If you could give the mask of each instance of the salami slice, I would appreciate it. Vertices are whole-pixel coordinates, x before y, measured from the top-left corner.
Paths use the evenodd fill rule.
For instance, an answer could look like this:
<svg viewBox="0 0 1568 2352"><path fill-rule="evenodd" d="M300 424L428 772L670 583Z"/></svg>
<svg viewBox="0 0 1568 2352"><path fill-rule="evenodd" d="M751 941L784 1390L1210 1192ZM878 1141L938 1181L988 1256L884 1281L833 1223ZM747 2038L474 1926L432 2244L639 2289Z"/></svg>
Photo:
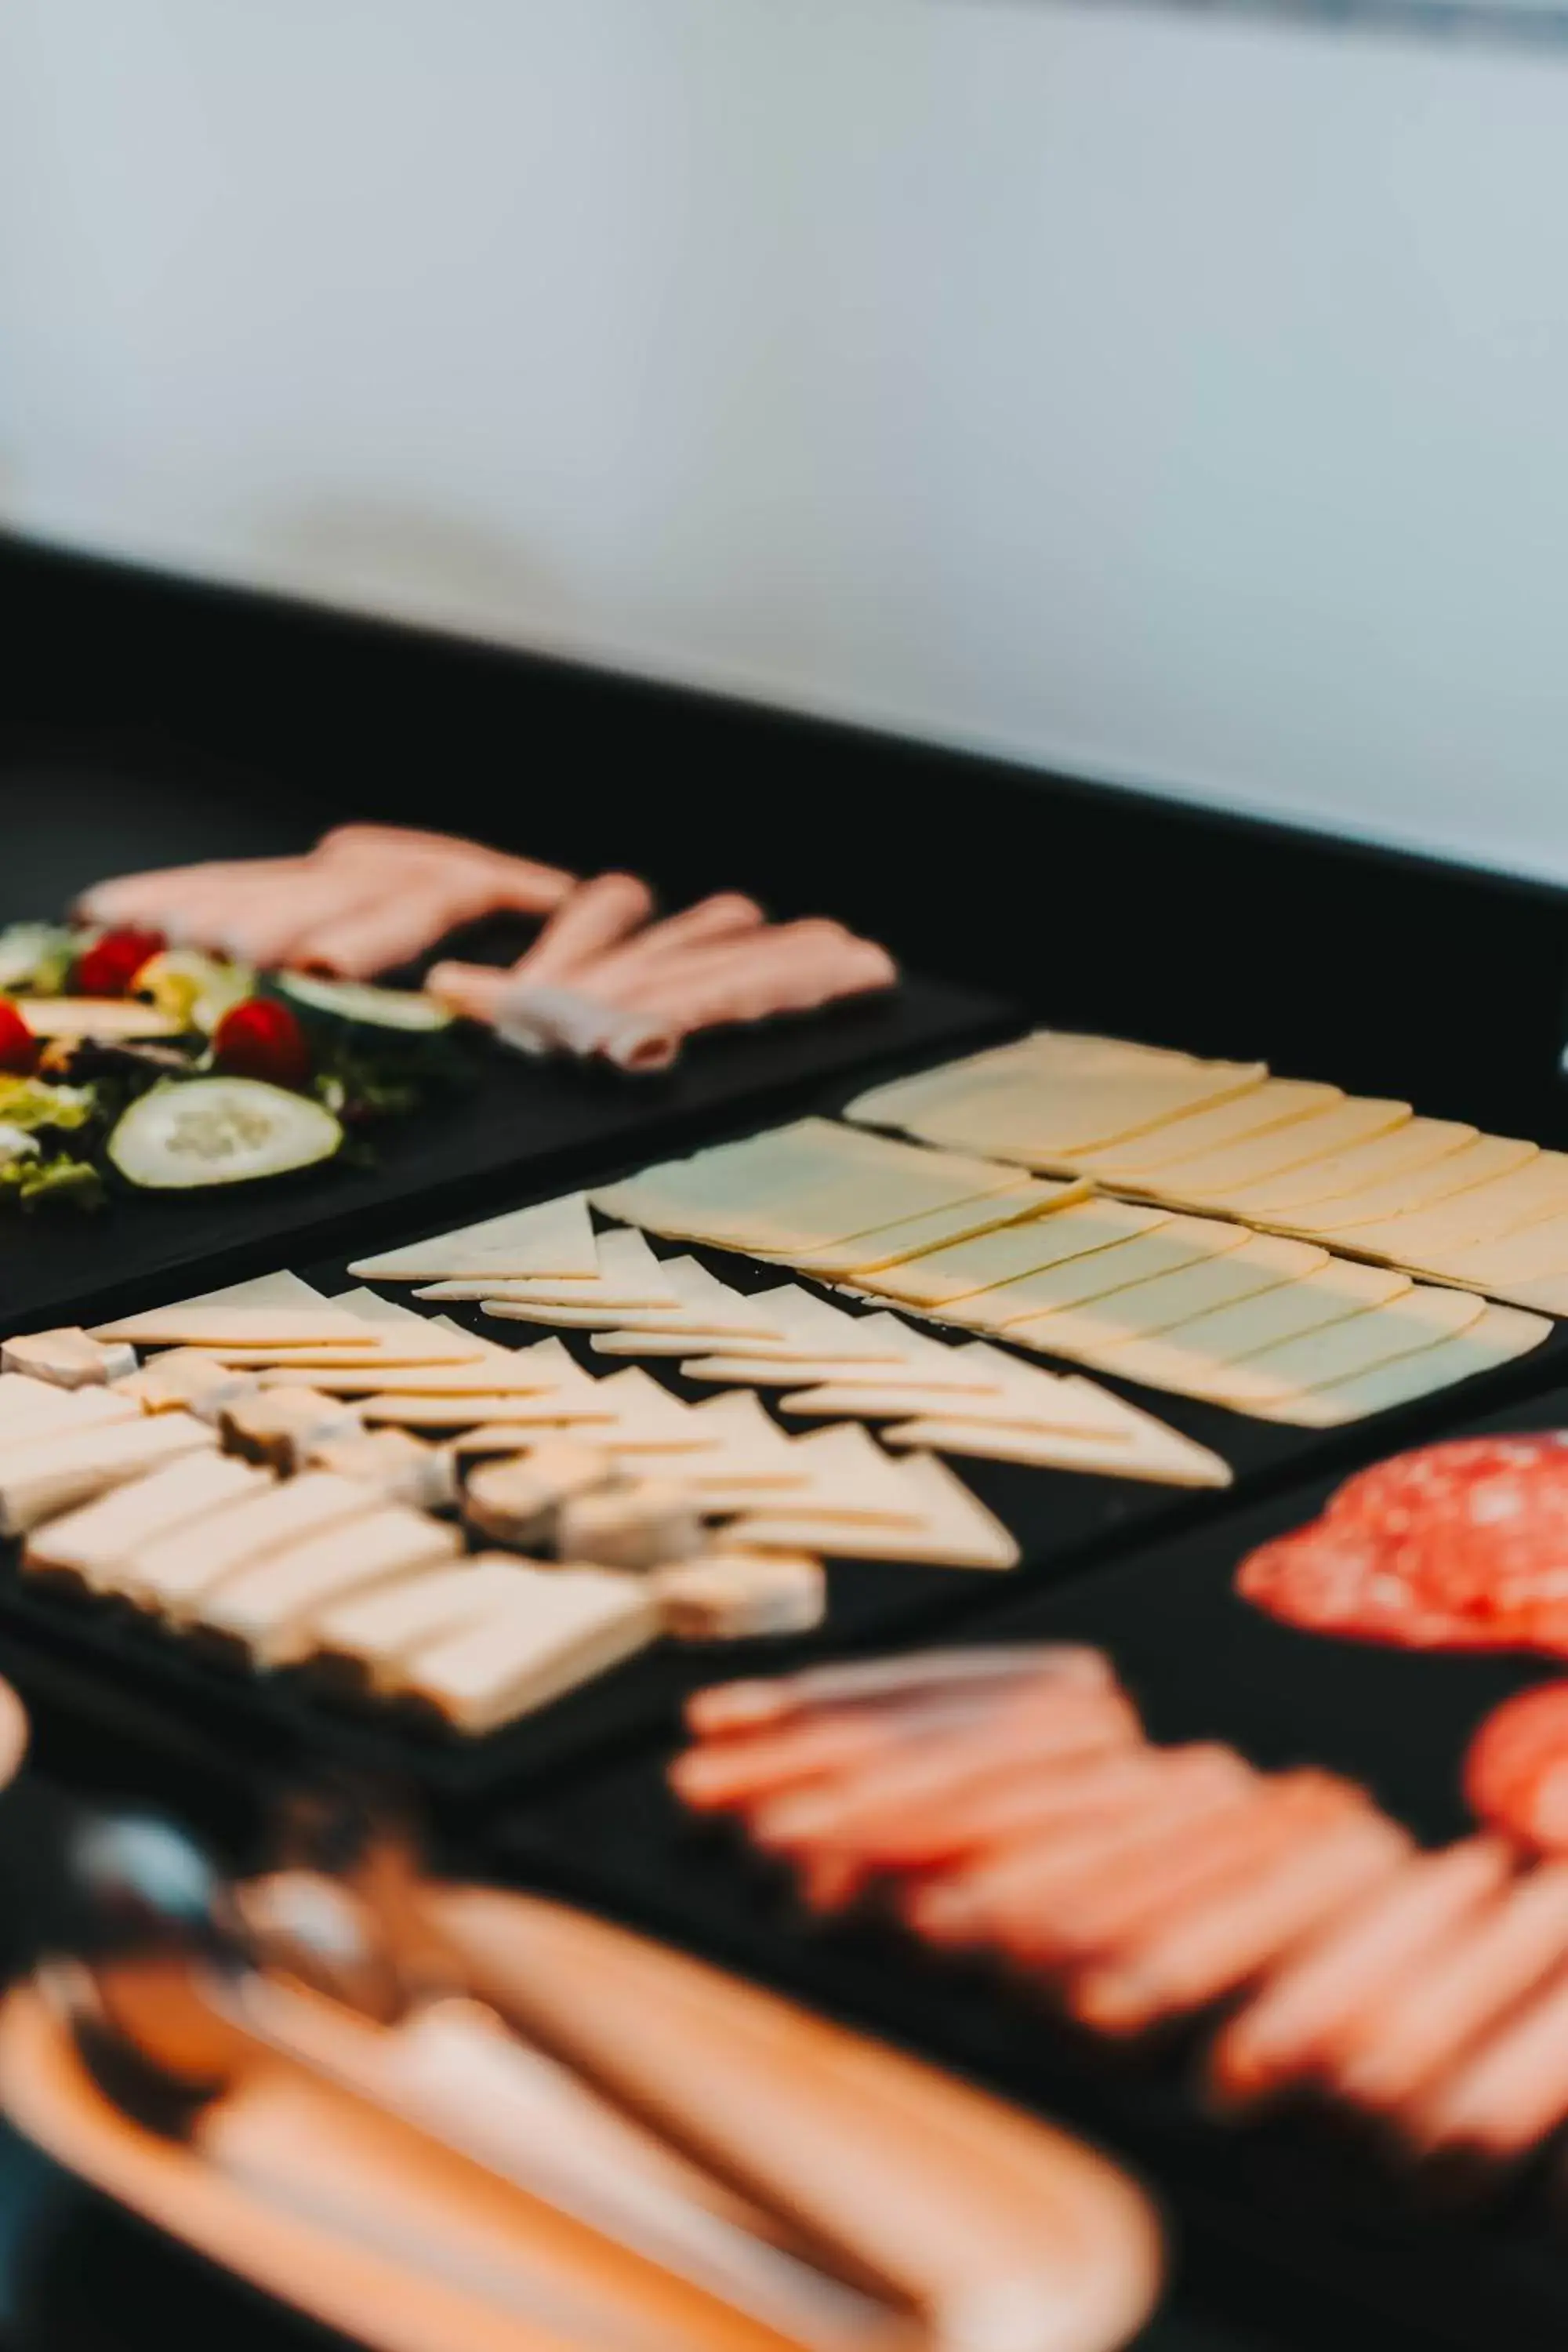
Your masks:
<svg viewBox="0 0 1568 2352"><path fill-rule="evenodd" d="M1477 1817L1527 1846L1547 1853L1568 1853L1568 1682L1554 1682L1520 1693L1492 1711L1472 1741L1464 1764L1464 1793Z"/></svg>

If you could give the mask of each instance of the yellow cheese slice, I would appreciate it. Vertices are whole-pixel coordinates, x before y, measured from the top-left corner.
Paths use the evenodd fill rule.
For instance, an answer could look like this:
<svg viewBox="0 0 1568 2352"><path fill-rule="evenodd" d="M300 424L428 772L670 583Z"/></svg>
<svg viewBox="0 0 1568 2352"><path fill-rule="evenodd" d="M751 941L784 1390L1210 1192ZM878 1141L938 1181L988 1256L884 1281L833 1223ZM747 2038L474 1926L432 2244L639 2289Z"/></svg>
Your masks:
<svg viewBox="0 0 1568 2352"><path fill-rule="evenodd" d="M91 1388L69 1390L21 1374L0 1374L0 1449L53 1432L132 1421L140 1417L143 1408L139 1398L118 1388L112 1391Z"/></svg>
<svg viewBox="0 0 1568 2352"><path fill-rule="evenodd" d="M616 1419L613 1404L602 1401L599 1385L584 1378L580 1384L565 1384L540 1392L489 1392L469 1395L384 1394L366 1399L360 1409L367 1423L420 1430L455 1431L543 1428L577 1423L609 1424ZM489 1444L459 1446L460 1451L499 1450ZM514 1435L501 1450L514 1450L522 1440Z"/></svg>
<svg viewBox="0 0 1568 2352"><path fill-rule="evenodd" d="M1438 1288L1414 1288L1388 1306L1331 1325L1264 1350L1229 1367L1213 1392L1220 1402L1248 1411L1254 1403L1279 1404L1300 1393L1333 1385L1458 1335L1480 1318L1486 1303L1472 1294Z"/></svg>
<svg viewBox="0 0 1568 2352"><path fill-rule="evenodd" d="M324 1304L318 1308L223 1307L195 1306L149 1310L97 1328L95 1337L150 1346L194 1346L282 1350L340 1340L351 1345L364 1346L364 1327L345 1314Z"/></svg>
<svg viewBox="0 0 1568 2352"><path fill-rule="evenodd" d="M1175 1213L1098 1198L1038 1221L1014 1226L942 1248L858 1279L858 1289L921 1306L934 1307L1110 1247L1170 1223Z"/></svg>
<svg viewBox="0 0 1568 2352"><path fill-rule="evenodd" d="M1247 1227L1213 1219L1171 1216L1154 1229L1100 1251L942 1305L942 1318L966 1328L1005 1331L1060 1309L1076 1307L1205 1258L1216 1257L1246 1245L1254 1238Z"/></svg>
<svg viewBox="0 0 1568 2352"><path fill-rule="evenodd" d="M1276 1224L1299 1234L1321 1234L1337 1245L1341 1234L1353 1236L1362 1226L1384 1219L1419 1213L1524 1166L1539 1153L1536 1145L1511 1139L1480 1137L1475 1142L1422 1166L1394 1174L1365 1189L1306 1206L1293 1206L1268 1213L1250 1204L1243 1212L1263 1223ZM1404 1130L1386 1139L1393 1143Z"/></svg>
<svg viewBox="0 0 1568 2352"><path fill-rule="evenodd" d="M532 1350L520 1349L504 1364L490 1357L448 1364L379 1365L311 1369L310 1386L335 1395L449 1395L545 1392L558 1384L559 1373L531 1362ZM298 1375L286 1364L264 1370L259 1376L263 1388L292 1386Z"/></svg>
<svg viewBox="0 0 1568 2352"><path fill-rule="evenodd" d="M1104 1352L1100 1368L1121 1377L1183 1394L1204 1395L1228 1365L1392 1301L1411 1290L1409 1278L1394 1271L1335 1260L1315 1276L1200 1315L1154 1339L1126 1340Z"/></svg>
<svg viewBox="0 0 1568 2352"><path fill-rule="evenodd" d="M421 1646L389 1671L389 1685L422 1700L459 1730L475 1736L493 1730L612 1667L655 1639L660 1628L656 1597L645 1578L586 1567L532 1570L520 1566L516 1573L525 1582L506 1612Z"/></svg>
<svg viewBox="0 0 1568 2352"><path fill-rule="evenodd" d="M1200 1258L1168 1273L1119 1290L1095 1303L1006 1327L1011 1342L1093 1362L1130 1339L1152 1337L1205 1314L1298 1281L1329 1265L1328 1252L1302 1244L1263 1235L1215 1257Z"/></svg>
<svg viewBox="0 0 1568 2352"><path fill-rule="evenodd" d="M1084 1178L1050 1181L1016 1177L1005 1189L988 1197L952 1204L819 1249L793 1252L788 1260L802 1271L824 1276L867 1274L930 1250L1055 1211L1089 1197L1090 1187Z"/></svg>
<svg viewBox="0 0 1568 2352"><path fill-rule="evenodd" d="M1536 1282L1568 1270L1568 1213L1538 1221L1496 1241L1456 1251L1442 1263L1444 1276L1473 1284L1482 1289L1511 1292L1519 1284Z"/></svg>
<svg viewBox="0 0 1568 2352"><path fill-rule="evenodd" d="M1256 1184L1237 1189L1230 1197L1233 1205L1262 1217L1298 1211L1361 1192L1438 1161L1479 1140L1478 1129L1462 1123L1411 1118L1388 1132L1307 1162Z"/></svg>
<svg viewBox="0 0 1568 2352"><path fill-rule="evenodd" d="M1533 1280L1488 1285L1489 1294L1515 1306L1560 1318L1568 1317L1568 1272L1542 1276Z"/></svg>
<svg viewBox="0 0 1568 2352"><path fill-rule="evenodd" d="M492 1297L523 1304L625 1307L677 1307L682 1301L665 1265L657 1258L641 1233L623 1228L604 1234L598 1238L599 1270L592 1278L551 1276L500 1279L493 1271L481 1268L468 1276L450 1277L421 1287L417 1295L428 1298L469 1299Z"/></svg>
<svg viewBox="0 0 1568 2352"><path fill-rule="evenodd" d="M1344 1100L1342 1089L1327 1084L1269 1078L1255 1088L1215 1106L1180 1116L1138 1136L1080 1156L1079 1166L1098 1181L1138 1190L1140 1178L1171 1171L1183 1162L1277 1130Z"/></svg>
<svg viewBox="0 0 1568 2352"><path fill-rule="evenodd" d="M1233 1474L1222 1457L1152 1421L1147 1432L1130 1434L1119 1443L1002 1423L958 1422L927 1417L883 1431L884 1442L893 1445L926 1445L946 1452L1046 1468L1195 1487L1224 1487L1233 1483Z"/></svg>
<svg viewBox="0 0 1568 2352"><path fill-rule="evenodd" d="M110 1042L141 1041L178 1035L187 1024L149 1004L131 998L53 997L49 998L13 998L9 1000L35 1037L51 1039L90 1039Z"/></svg>
<svg viewBox="0 0 1568 2352"><path fill-rule="evenodd" d="M1520 1357L1542 1343L1552 1328L1547 1319L1504 1307L1488 1306L1477 1321L1462 1333L1442 1339L1415 1354L1386 1362L1339 1382L1266 1407L1255 1405L1247 1408L1265 1418L1310 1427L1337 1427L1442 1390Z"/></svg>
<svg viewBox="0 0 1568 2352"><path fill-rule="evenodd" d="M1158 1127L1184 1111L1205 1108L1251 1091L1268 1075L1264 1064L1187 1063L1173 1058L1134 1067L1087 1064L1051 1074L1004 1077L952 1105L925 1108L913 1123L923 1139L942 1146L968 1145L1032 1168L1076 1172L1079 1156Z"/></svg>
<svg viewBox="0 0 1568 2352"><path fill-rule="evenodd" d="M437 1280L482 1269L496 1277L594 1277L600 1269L585 1195L579 1192L504 1213L416 1244L353 1261L348 1270L362 1279L395 1281Z"/></svg>
<svg viewBox="0 0 1568 2352"><path fill-rule="evenodd" d="M1172 1168L1167 1178L1154 1175L1146 1188L1161 1198L1226 1206L1244 1192L1287 1172L1335 1155L1398 1128L1412 1117L1409 1104L1352 1097L1328 1109L1269 1133L1220 1149Z"/></svg>
<svg viewBox="0 0 1568 2352"><path fill-rule="evenodd" d="M750 1549L803 1551L980 1569L1007 1569L1018 1564L1018 1544L1007 1530L932 1454L913 1453L900 1465L904 1491L918 1510L918 1518L903 1523L796 1513L794 1505L739 1517L729 1531L734 1540Z"/></svg>
<svg viewBox="0 0 1568 2352"><path fill-rule="evenodd" d="M1423 1271L1436 1270L1436 1258L1498 1241L1555 1216L1568 1217L1568 1154L1541 1151L1511 1172L1417 1210L1342 1229L1340 1244Z"/></svg>

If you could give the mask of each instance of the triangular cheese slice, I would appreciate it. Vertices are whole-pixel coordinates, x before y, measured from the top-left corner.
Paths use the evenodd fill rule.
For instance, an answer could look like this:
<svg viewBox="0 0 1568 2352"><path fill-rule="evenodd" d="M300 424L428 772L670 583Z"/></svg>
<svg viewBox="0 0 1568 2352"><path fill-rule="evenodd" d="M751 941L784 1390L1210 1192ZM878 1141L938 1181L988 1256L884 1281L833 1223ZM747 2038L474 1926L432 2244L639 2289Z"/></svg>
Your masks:
<svg viewBox="0 0 1568 2352"><path fill-rule="evenodd" d="M573 1193L530 1207L514 1211L412 1244L353 1261L348 1270L362 1280L432 1281L482 1270L497 1276L595 1276L600 1267L585 1194Z"/></svg>
<svg viewBox="0 0 1568 2352"><path fill-rule="evenodd" d="M888 1444L933 1447L944 1452L1055 1469L1200 1487L1225 1487L1233 1483L1233 1474L1222 1457L1156 1423L1117 1442L1061 1432L926 1417L883 1431Z"/></svg>
<svg viewBox="0 0 1568 2352"><path fill-rule="evenodd" d="M946 1466L930 1454L913 1454L903 1463L903 1490L919 1518L902 1525L872 1519L800 1513L794 1505L742 1516L730 1528L732 1539L753 1549L818 1551L833 1555L994 1570L1016 1567L1021 1555L1016 1539Z"/></svg>

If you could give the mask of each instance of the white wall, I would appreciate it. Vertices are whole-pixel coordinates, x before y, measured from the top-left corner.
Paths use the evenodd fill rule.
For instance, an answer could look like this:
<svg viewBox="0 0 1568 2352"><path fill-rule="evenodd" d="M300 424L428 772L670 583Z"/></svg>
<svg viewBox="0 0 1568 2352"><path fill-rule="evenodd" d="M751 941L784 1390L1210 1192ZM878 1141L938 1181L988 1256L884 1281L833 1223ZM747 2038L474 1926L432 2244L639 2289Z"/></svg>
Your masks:
<svg viewBox="0 0 1568 2352"><path fill-rule="evenodd" d="M1568 878L1568 54L1314 29L1296 22L1032 0L7 0L0 14L0 519L24 530L424 619Z"/></svg>

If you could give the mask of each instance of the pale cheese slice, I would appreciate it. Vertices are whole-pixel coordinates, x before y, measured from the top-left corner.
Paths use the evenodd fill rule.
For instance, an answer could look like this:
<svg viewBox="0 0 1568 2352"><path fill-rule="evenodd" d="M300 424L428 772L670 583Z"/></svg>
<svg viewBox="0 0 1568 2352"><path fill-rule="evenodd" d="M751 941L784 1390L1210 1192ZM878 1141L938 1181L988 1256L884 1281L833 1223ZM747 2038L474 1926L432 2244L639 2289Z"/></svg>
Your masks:
<svg viewBox="0 0 1568 2352"><path fill-rule="evenodd" d="M1216 1257L1197 1259L1173 1271L1117 1291L1091 1304L1006 1327L1011 1342L1078 1360L1098 1361L1130 1339L1154 1337L1204 1314L1301 1280L1330 1264L1327 1251L1297 1242L1260 1235Z"/></svg>
<svg viewBox="0 0 1568 2352"><path fill-rule="evenodd" d="M311 1534L344 1525L376 1507L378 1497L353 1482L324 1472L308 1472L215 1511L193 1526L139 1547L117 1564L105 1579L113 1590L141 1606L162 1612L178 1622L191 1616L205 1592L250 1564Z"/></svg>
<svg viewBox="0 0 1568 2352"><path fill-rule="evenodd" d="M658 1167L592 1196L601 1211L665 1234L785 1255L826 1247L901 1220L1008 1190L1013 1173L985 1159L928 1150L819 1118L805 1121Z"/></svg>
<svg viewBox="0 0 1568 2352"><path fill-rule="evenodd" d="M1050 1181L1018 1177L1004 1192L972 1201L961 1202L815 1250L796 1250L787 1259L801 1271L825 1277L870 1273L921 1253L1064 1208L1088 1197L1091 1187L1085 1178Z"/></svg>
<svg viewBox="0 0 1568 2352"><path fill-rule="evenodd" d="M489 1356L458 1362L312 1369L309 1380L311 1388L341 1396L363 1395L454 1396L500 1393L539 1393L559 1385L560 1373L552 1367L534 1363L538 1349L510 1350L505 1362ZM294 1384L299 1376L290 1364L264 1370L259 1377L263 1389Z"/></svg>
<svg viewBox="0 0 1568 2352"><path fill-rule="evenodd" d="M216 1452L191 1453L34 1530L27 1542L22 1565L30 1571L71 1576L89 1587L100 1586L137 1548L201 1519L222 1506L271 1486L268 1473Z"/></svg>
<svg viewBox="0 0 1568 2352"><path fill-rule="evenodd" d="M386 1360L443 1362L475 1360L482 1354L482 1343L466 1332L447 1328L395 1300L385 1298L369 1288L357 1287L336 1296L331 1303L371 1327L369 1334Z"/></svg>
<svg viewBox="0 0 1568 2352"><path fill-rule="evenodd" d="M541 1277L500 1279L481 1267L473 1276L440 1280L419 1290L421 1297L462 1299L493 1296L513 1304L677 1307L682 1299L667 1265L657 1258L641 1232L622 1227L598 1236L599 1271L591 1278Z"/></svg>
<svg viewBox="0 0 1568 2352"><path fill-rule="evenodd" d="M913 1453L900 1465L904 1492L918 1517L912 1522L899 1523L865 1517L815 1515L790 1505L740 1517L729 1530L733 1540L750 1549L812 1552L968 1568L1002 1570L1016 1566L1021 1555L1016 1539L946 1466L929 1453Z"/></svg>
<svg viewBox="0 0 1568 2352"><path fill-rule="evenodd" d="M599 1400L614 1414L615 1444L656 1451L701 1451L708 1442L704 1425L697 1421L693 1408L667 1390L638 1367L629 1367L591 1385Z"/></svg>
<svg viewBox="0 0 1568 2352"><path fill-rule="evenodd" d="M892 1461L865 1428L850 1421L787 1440L797 1471L805 1471L805 1484L778 1504L795 1516L876 1520L891 1525L910 1525L920 1521L924 1505L906 1476L906 1465Z"/></svg>
<svg viewBox="0 0 1568 2352"><path fill-rule="evenodd" d="M1386 1132L1237 1190L1230 1196L1234 1205L1263 1219L1303 1210L1368 1191L1431 1166L1479 1141L1479 1130L1468 1124L1413 1117Z"/></svg>
<svg viewBox="0 0 1568 2352"><path fill-rule="evenodd" d="M563 1384L540 1392L493 1391L469 1394L380 1394L365 1400L360 1409L364 1421L374 1425L461 1433L458 1452L515 1450L520 1443L517 1430L584 1424L612 1424L616 1417L613 1403L605 1402L599 1393L604 1385L584 1378L578 1384ZM503 1428L515 1433L500 1444L491 1442Z"/></svg>
<svg viewBox="0 0 1568 2352"><path fill-rule="evenodd" d="M1079 1166L1094 1179L1137 1190L1139 1178L1172 1170L1183 1162L1274 1131L1344 1101L1343 1090L1331 1085L1269 1078L1257 1087L1214 1107L1184 1114L1138 1136L1080 1157Z"/></svg>
<svg viewBox="0 0 1568 2352"><path fill-rule="evenodd" d="M1568 1271L1568 1216L1567 1213L1538 1221L1492 1243L1456 1250L1436 1267L1447 1278L1468 1282L1479 1288L1510 1294L1517 1286Z"/></svg>
<svg viewBox="0 0 1568 2352"><path fill-rule="evenodd" d="M526 1565L512 1555L484 1555L462 1563L435 1567L389 1584L334 1601L313 1619L310 1654L374 1689L384 1689L395 1683L398 1670L422 1648L468 1628L505 1617L519 1597L518 1578L528 1574Z"/></svg>
<svg viewBox="0 0 1568 2352"><path fill-rule="evenodd" d="M500 1277L594 1277L601 1270L585 1195L579 1192L489 1218L425 1241L352 1262L348 1271L363 1280L436 1281L480 1269Z"/></svg>
<svg viewBox="0 0 1568 2352"><path fill-rule="evenodd" d="M1222 1256L1250 1243L1255 1238L1246 1226L1204 1218L1172 1216L1152 1231L1091 1254L943 1305L940 1310L942 1319L968 1328L1012 1332L1015 1326L1031 1325L1058 1310L1077 1307L1202 1260Z"/></svg>
<svg viewBox="0 0 1568 2352"><path fill-rule="evenodd" d="M946 1108L994 1089L999 1081L1047 1077L1085 1068L1139 1071L1162 1062L1186 1063L1190 1057L1171 1051L1082 1033L1038 1030L1024 1037L869 1089L850 1102L844 1117L858 1123L886 1128L910 1127L916 1117L933 1107Z"/></svg>
<svg viewBox="0 0 1568 2352"><path fill-rule="evenodd" d="M690 1410L689 1427L702 1440L701 1449L683 1452L668 1466L707 1513L746 1505L774 1493L804 1488L811 1482L808 1464L799 1459L792 1441L751 1393L731 1393L710 1399ZM650 1452L668 1451L616 1441L607 1448L617 1469L633 1475L647 1466L644 1457Z"/></svg>
<svg viewBox="0 0 1568 2352"><path fill-rule="evenodd" d="M912 1376L898 1362L837 1357L777 1359L717 1354L681 1361L682 1377L702 1383L731 1383L755 1388L792 1389L831 1381L849 1386L877 1389L895 1381L908 1386ZM921 1382L921 1392L928 1395L944 1392L944 1383L937 1381ZM956 1393L972 1392L972 1381L959 1377L948 1385Z"/></svg>
<svg viewBox="0 0 1568 2352"><path fill-rule="evenodd" d="M118 1390L82 1389L69 1390L23 1374L0 1374L0 1450L41 1436L51 1431L110 1425L140 1418L142 1409L139 1399Z"/></svg>
<svg viewBox="0 0 1568 2352"><path fill-rule="evenodd" d="M1391 1270L1333 1260L1320 1274L1198 1316L1154 1339L1126 1340L1103 1353L1099 1368L1117 1376L1183 1394L1204 1396L1232 1363L1389 1303L1411 1291L1409 1277Z"/></svg>
<svg viewBox="0 0 1568 2352"><path fill-rule="evenodd" d="M673 1330L626 1328L598 1332L590 1339L589 1345L594 1353L613 1358L645 1357L674 1359L708 1351L721 1352L746 1343L746 1336L729 1331L684 1326Z"/></svg>
<svg viewBox="0 0 1568 2352"><path fill-rule="evenodd" d="M1343 1425L1447 1388L1520 1357L1542 1343L1552 1328L1548 1319L1504 1307L1489 1306L1467 1330L1406 1357L1386 1362L1335 1383L1267 1407L1248 1407L1264 1418L1318 1428Z"/></svg>
<svg viewBox="0 0 1568 2352"><path fill-rule="evenodd" d="M216 1432L188 1414L172 1413L58 1429L0 1452L0 1535L26 1534L49 1517L75 1508L184 1454L216 1448Z"/></svg>
<svg viewBox="0 0 1568 2352"><path fill-rule="evenodd" d="M1230 1145L1171 1168L1167 1177L1152 1177L1148 1189L1162 1198L1226 1206L1246 1191L1300 1167L1330 1158L1397 1129L1412 1118L1411 1105L1389 1100L1352 1097L1330 1108L1270 1133Z"/></svg>
<svg viewBox="0 0 1568 2352"><path fill-rule="evenodd" d="M1268 1213L1248 1210L1259 1222L1304 1234L1320 1235L1338 1247L1342 1234L1352 1243L1357 1230L1367 1223L1426 1211L1528 1164L1540 1152L1534 1144L1513 1139L1480 1136L1475 1143L1352 1194Z"/></svg>
<svg viewBox="0 0 1568 2352"><path fill-rule="evenodd" d="M1406 1209L1393 1216L1361 1221L1340 1233L1338 1244L1421 1271L1437 1270L1437 1258L1500 1241L1537 1223L1568 1215L1568 1154L1541 1151L1513 1171L1417 1210Z"/></svg>
<svg viewBox="0 0 1568 2352"><path fill-rule="evenodd" d="M932 1252L857 1279L856 1288L918 1306L936 1307L1058 1265L1076 1261L1171 1223L1173 1212L1098 1199L1038 1221L1010 1227Z"/></svg>
<svg viewBox="0 0 1568 2352"><path fill-rule="evenodd" d="M1543 1276L1535 1280L1488 1285L1490 1293L1515 1306L1560 1318L1568 1318L1568 1272Z"/></svg>
<svg viewBox="0 0 1568 2352"><path fill-rule="evenodd" d="M1299 1394L1336 1384L1460 1334L1479 1319L1486 1303L1478 1297L1462 1291L1422 1287L1413 1289L1386 1307L1335 1323L1260 1352L1228 1367L1211 1392L1217 1401L1247 1412L1255 1403L1279 1404Z"/></svg>
<svg viewBox="0 0 1568 2352"><path fill-rule="evenodd" d="M203 1626L241 1645L256 1665L277 1666L306 1656L311 1647L313 1621L331 1602L447 1561L460 1549L461 1537L452 1526L405 1507L389 1505L278 1552L204 1593L196 1612Z"/></svg>
<svg viewBox="0 0 1568 2352"><path fill-rule="evenodd" d="M365 1328L354 1318L325 1303L317 1307L176 1307L153 1310L97 1327L94 1336L107 1339L125 1339L138 1345L292 1349L338 1341L363 1348Z"/></svg>
<svg viewBox="0 0 1568 2352"><path fill-rule="evenodd" d="M519 1565L520 1590L507 1611L421 1645L387 1672L389 1686L419 1699L464 1733L480 1735L542 1706L583 1682L600 1675L655 1640L659 1629L658 1604L647 1579L580 1565L537 1570Z"/></svg>
<svg viewBox="0 0 1568 2352"><path fill-rule="evenodd" d="M1173 1060L1135 1068L1086 1066L1057 1075L1003 1078L987 1090L968 1095L955 1105L926 1108L912 1124L921 1137L939 1146L977 1145L996 1157L1041 1171L1078 1171L1079 1157L1160 1126L1184 1111L1206 1108L1254 1090L1268 1076L1264 1064L1184 1063Z"/></svg>
<svg viewBox="0 0 1568 2352"><path fill-rule="evenodd" d="M1152 1420L1145 1430L1131 1431L1118 1444L1077 1433L1000 1422L957 1421L927 1416L883 1431L888 1444L930 1447L944 1452L1058 1470L1203 1488L1226 1487L1235 1475L1221 1456Z"/></svg>

